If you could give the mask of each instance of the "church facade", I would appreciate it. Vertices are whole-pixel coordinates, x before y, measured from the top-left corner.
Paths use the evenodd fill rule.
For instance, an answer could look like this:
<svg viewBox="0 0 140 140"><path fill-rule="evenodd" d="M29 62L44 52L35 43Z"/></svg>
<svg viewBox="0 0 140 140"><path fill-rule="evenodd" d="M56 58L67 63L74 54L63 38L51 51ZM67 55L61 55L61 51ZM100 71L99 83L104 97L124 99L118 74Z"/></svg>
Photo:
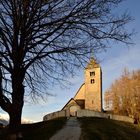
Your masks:
<svg viewBox="0 0 140 140"><path fill-rule="evenodd" d="M96 62L94 58L91 58L84 71L84 82L79 89L74 97L70 99L66 105L61 109L66 111L66 116L76 116L77 111L83 109L95 111L102 112L102 73L100 65Z"/></svg>

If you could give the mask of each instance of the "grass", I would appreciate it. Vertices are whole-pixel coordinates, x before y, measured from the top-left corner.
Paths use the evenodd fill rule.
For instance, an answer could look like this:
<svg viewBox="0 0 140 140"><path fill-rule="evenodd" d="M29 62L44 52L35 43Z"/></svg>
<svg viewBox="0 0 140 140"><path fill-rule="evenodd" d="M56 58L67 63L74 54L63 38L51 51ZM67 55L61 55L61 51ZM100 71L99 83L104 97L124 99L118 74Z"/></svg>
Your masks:
<svg viewBox="0 0 140 140"><path fill-rule="evenodd" d="M81 121L82 135L82 139L87 140L140 140L140 127L139 127L136 125L124 122L116 121L107 119L99 118L79 118L80 123Z"/></svg>
<svg viewBox="0 0 140 140"><path fill-rule="evenodd" d="M111 120L110 119L96 118L79 118L79 120L81 124L82 132L81 139L84 140L140 140L140 127L137 125L136 125L129 123ZM66 118L60 118L58 119L52 120L44 122L42 122L31 124L22 125L20 129L23 135L23 140L47 140L52 136L59 130L63 127L66 121ZM3 130L0 130L0 140L4 140L7 134L5 129L1 129Z"/></svg>
<svg viewBox="0 0 140 140"><path fill-rule="evenodd" d="M59 130L63 127L66 121L66 118L61 118L57 119L48 121L42 122L31 124L25 124L21 126L20 131L22 132L23 136L23 140L47 140L52 136ZM8 134L4 133L0 133L0 140L3 140L6 136Z"/></svg>

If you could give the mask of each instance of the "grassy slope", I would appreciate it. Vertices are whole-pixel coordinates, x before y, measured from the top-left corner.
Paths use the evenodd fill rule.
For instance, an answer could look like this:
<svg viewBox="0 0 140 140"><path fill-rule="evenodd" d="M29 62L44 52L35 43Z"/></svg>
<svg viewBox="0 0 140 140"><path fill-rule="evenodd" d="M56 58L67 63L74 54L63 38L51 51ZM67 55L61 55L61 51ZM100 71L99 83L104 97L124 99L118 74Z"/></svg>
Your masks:
<svg viewBox="0 0 140 140"><path fill-rule="evenodd" d="M82 135L82 140L140 140L140 127L137 126L129 123L120 122L107 119L97 118L79 118L80 123L81 121ZM45 122L36 123L34 124L22 125L21 131L23 132L24 139L22 140L47 140L59 130L63 127L66 121L66 119L62 118L61 119L53 120ZM3 140L5 136L5 135L0 133L0 140Z"/></svg>
<svg viewBox="0 0 140 140"><path fill-rule="evenodd" d="M22 135L23 133L24 139L22 140L47 140L59 130L63 127L66 121L66 118L59 118L61 119L51 120L49 121L36 123L32 124L28 124L22 125L21 129ZM3 140L6 136L7 135L3 133L1 134L0 135L0 140Z"/></svg>
<svg viewBox="0 0 140 140"><path fill-rule="evenodd" d="M140 128L137 126L133 124L122 122L107 119L97 118L80 118L81 125L82 131L82 138L85 140L140 140Z"/></svg>

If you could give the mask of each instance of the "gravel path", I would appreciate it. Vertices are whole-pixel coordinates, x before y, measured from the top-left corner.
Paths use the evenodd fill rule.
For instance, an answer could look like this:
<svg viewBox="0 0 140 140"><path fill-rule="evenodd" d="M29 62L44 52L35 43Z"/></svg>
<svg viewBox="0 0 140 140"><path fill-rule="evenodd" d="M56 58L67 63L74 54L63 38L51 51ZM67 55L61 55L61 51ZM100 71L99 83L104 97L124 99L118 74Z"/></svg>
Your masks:
<svg viewBox="0 0 140 140"><path fill-rule="evenodd" d="M48 140L79 140L80 139L81 131L80 124L76 118L72 117L67 121L66 125L53 136Z"/></svg>

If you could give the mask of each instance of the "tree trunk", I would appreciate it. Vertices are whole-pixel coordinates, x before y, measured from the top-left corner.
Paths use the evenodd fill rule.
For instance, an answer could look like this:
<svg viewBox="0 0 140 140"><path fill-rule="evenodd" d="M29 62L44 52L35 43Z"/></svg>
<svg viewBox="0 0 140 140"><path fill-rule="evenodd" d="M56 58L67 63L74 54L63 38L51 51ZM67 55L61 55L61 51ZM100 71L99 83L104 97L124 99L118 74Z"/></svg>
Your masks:
<svg viewBox="0 0 140 140"><path fill-rule="evenodd" d="M13 132L15 131L16 132L19 128L21 124L22 108L23 107L18 107L18 109L12 109L10 113L9 114L10 119L9 122L9 130Z"/></svg>
<svg viewBox="0 0 140 140"><path fill-rule="evenodd" d="M19 102L13 103L11 109L9 113L10 120L9 121L9 129L13 131L15 131L20 127L21 123L22 112L23 104L23 100L22 100Z"/></svg>
<svg viewBox="0 0 140 140"><path fill-rule="evenodd" d="M22 131L20 130L21 122L22 108L18 107L20 108L16 109L13 108L9 114L10 119L9 122L9 129L7 137L8 140L18 140L19 139L18 136L20 133L21 135L23 134L19 131Z"/></svg>
<svg viewBox="0 0 140 140"><path fill-rule="evenodd" d="M9 125L9 129L13 131L19 130L17 129L20 127L21 123L22 110L24 102L24 91L23 78L24 80L23 76L24 78L22 71L17 71L19 72L15 72L13 75L12 80L12 90L13 88L12 97L12 104L9 114L10 120Z"/></svg>

